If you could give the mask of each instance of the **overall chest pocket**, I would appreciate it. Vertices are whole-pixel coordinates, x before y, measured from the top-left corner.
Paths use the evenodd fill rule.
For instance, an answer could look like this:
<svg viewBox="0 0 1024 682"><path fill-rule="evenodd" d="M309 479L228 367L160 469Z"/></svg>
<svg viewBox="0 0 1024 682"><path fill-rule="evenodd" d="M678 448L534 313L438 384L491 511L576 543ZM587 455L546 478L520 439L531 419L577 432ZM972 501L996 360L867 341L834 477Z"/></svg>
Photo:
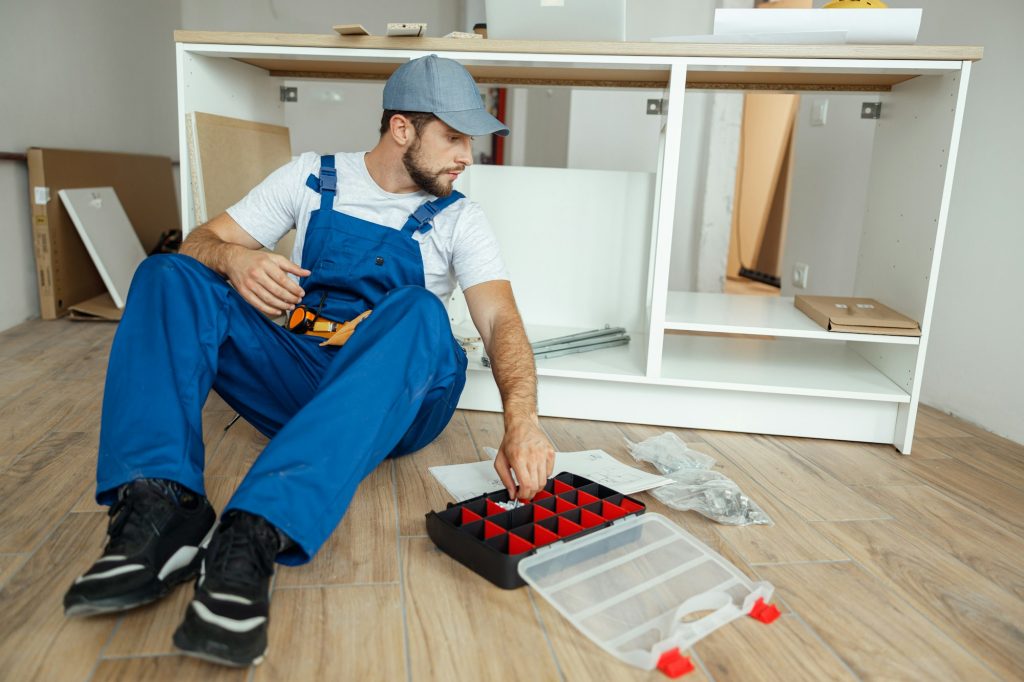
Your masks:
<svg viewBox="0 0 1024 682"><path fill-rule="evenodd" d="M371 299L378 298L394 288L409 284L424 285L422 262L417 243L409 239L410 244L398 243L396 238L408 239L398 232L375 239L336 231L330 238L328 248L318 262L317 273L324 283L336 287L365 290Z"/></svg>

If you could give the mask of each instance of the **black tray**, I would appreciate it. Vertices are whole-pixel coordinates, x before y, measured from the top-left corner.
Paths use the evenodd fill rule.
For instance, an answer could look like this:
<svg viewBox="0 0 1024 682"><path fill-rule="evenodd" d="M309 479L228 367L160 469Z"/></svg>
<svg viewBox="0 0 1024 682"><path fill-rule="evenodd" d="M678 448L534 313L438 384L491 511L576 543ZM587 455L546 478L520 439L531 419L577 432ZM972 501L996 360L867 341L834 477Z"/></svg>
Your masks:
<svg viewBox="0 0 1024 682"><path fill-rule="evenodd" d="M510 589L525 585L517 570L519 561L543 547L557 542L573 540L606 527L619 519L645 513L645 505L637 500L575 474L561 473L548 481L544 489L534 499L511 511L506 511L494 503L509 501L508 491L501 490L449 505L445 510L438 512L431 511L426 516L427 534L440 549L499 587Z"/></svg>

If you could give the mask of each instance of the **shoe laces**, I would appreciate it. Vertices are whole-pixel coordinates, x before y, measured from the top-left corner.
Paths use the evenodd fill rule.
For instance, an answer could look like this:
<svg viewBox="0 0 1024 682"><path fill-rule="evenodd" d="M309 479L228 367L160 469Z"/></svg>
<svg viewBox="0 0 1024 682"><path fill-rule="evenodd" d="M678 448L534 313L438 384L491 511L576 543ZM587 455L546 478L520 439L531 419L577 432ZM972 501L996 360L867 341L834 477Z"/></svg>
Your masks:
<svg viewBox="0 0 1024 682"><path fill-rule="evenodd" d="M205 562L206 574L215 576L218 583L246 591L258 586L264 578L271 576L274 571L273 565L279 546L278 534L270 524L260 517L246 513L232 512L225 516L209 546Z"/></svg>
<svg viewBox="0 0 1024 682"><path fill-rule="evenodd" d="M139 552L153 536L160 534L160 527L174 507L173 503L143 481L124 487L117 500L108 510L109 521L107 534L109 539L104 554L122 554L130 556Z"/></svg>

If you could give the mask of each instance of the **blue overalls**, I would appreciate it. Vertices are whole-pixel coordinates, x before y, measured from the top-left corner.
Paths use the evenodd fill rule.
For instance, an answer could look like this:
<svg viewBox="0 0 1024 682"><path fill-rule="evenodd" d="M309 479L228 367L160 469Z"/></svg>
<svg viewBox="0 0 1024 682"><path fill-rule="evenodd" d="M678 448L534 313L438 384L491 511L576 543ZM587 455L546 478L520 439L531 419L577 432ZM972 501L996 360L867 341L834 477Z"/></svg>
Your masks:
<svg viewBox="0 0 1024 682"><path fill-rule="evenodd" d="M437 437L449 422L465 383L466 354L452 335L447 313L439 298L425 288L422 256L413 232L428 232L434 215L463 196L457 193L422 205L400 231L333 210L337 182L333 156L324 156L319 179L311 175L307 184L321 195L320 208L312 213L305 237L301 265L312 273L300 282L306 294L303 302L315 308L326 291L322 316L335 321L349 320L365 310L373 309L343 347L322 347L318 336L295 334L271 322L247 302L219 275L190 256L152 255L138 268L113 342L104 395L99 449L97 501L109 505L120 485L140 477L166 478L203 493L204 450L201 411L211 388L270 440L226 507L261 515L289 536L297 546L277 557L281 563L296 565L309 560L341 520L359 484L384 458L418 451Z"/></svg>

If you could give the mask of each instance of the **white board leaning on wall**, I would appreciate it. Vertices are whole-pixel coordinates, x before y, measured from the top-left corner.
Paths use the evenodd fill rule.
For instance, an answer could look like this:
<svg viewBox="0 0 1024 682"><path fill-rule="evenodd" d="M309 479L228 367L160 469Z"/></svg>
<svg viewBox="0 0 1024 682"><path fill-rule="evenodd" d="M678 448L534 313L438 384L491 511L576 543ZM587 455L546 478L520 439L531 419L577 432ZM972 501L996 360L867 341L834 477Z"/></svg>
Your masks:
<svg viewBox="0 0 1024 682"><path fill-rule="evenodd" d="M92 260L118 309L123 309L131 281L137 268L147 256L113 188L109 187L65 189L59 191L59 195L75 226Z"/></svg>

